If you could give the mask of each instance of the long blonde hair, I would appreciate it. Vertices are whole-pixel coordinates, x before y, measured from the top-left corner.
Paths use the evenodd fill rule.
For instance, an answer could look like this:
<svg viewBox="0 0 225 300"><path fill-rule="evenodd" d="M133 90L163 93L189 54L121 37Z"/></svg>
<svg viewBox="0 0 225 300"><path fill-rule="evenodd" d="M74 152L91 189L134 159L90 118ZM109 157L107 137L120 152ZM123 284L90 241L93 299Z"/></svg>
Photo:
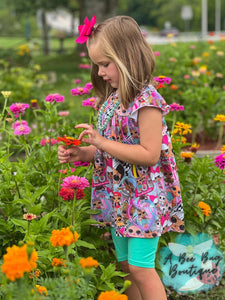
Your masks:
<svg viewBox="0 0 225 300"><path fill-rule="evenodd" d="M143 36L139 27L135 20L128 16L116 16L106 20L96 26L88 40L87 45L88 48L94 43L98 42L101 47L102 54L115 63L119 72L119 93L124 107L127 108L130 102L132 102L145 85L149 84L152 80L152 75L155 65L155 58L152 49ZM101 105L113 90L109 83L103 80L102 77L98 76L98 66L92 63L91 78L94 90L99 99L99 105Z"/></svg>

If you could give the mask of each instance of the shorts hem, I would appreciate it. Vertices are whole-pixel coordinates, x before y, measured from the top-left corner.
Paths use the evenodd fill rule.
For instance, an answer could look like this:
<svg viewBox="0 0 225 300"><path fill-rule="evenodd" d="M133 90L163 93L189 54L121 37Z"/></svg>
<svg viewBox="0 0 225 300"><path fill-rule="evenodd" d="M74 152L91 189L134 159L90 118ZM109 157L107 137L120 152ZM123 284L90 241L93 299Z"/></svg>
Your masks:
<svg viewBox="0 0 225 300"><path fill-rule="evenodd" d="M139 267L148 268L152 268L154 269L155 267L155 263L151 263L147 264L146 262L139 262L130 260L129 259L128 264Z"/></svg>

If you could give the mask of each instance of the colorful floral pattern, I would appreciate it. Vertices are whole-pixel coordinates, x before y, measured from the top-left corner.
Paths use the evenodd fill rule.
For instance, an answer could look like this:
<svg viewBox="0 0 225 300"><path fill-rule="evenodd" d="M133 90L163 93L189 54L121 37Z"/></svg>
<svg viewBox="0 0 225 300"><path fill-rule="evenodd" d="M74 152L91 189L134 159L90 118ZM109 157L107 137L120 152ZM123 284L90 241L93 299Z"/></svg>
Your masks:
<svg viewBox="0 0 225 300"><path fill-rule="evenodd" d="M157 164L151 167L141 166L135 166L117 159L104 152L97 150L95 154L95 160L93 174L92 201L92 209L99 210L99 214L92 216L97 220L111 226L115 227L117 236L149 238L159 236L163 233L169 231L184 232L184 216L178 175L170 137L164 117L170 110L169 106L153 86L149 85L134 100L127 109L120 105L101 134L109 139L128 144L137 144L140 142L139 137L139 130L137 120L137 116L138 110L145 106L156 107L162 110L162 140L161 155ZM114 92L109 98L102 117L104 120L108 112L108 107L111 107L111 103L117 101L118 95Z"/></svg>

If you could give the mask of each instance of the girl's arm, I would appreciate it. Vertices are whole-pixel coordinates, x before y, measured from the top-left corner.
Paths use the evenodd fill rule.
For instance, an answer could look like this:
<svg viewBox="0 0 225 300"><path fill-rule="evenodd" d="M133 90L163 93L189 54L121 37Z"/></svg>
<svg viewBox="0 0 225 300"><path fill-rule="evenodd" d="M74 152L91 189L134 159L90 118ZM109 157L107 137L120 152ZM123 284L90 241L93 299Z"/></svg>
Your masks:
<svg viewBox="0 0 225 300"><path fill-rule="evenodd" d="M100 150L104 151L113 156L123 161L127 162L131 164L151 166L156 164L158 161L160 156L162 140L162 114L159 108L144 107L139 109L138 118L138 122L140 133L140 144L135 145L131 145L125 144L107 139L103 137L96 131L90 126L86 124L80 124L75 127L78 128L86 128L81 134L79 138L84 142L90 143ZM88 135L88 138L83 138L84 135Z"/></svg>

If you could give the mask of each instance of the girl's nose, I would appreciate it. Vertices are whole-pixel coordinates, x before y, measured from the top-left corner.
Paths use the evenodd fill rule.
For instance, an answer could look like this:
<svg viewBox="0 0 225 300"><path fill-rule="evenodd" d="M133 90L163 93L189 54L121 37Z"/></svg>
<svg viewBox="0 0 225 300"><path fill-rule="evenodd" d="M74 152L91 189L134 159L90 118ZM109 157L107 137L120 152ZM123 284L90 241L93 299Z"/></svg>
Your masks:
<svg viewBox="0 0 225 300"><path fill-rule="evenodd" d="M104 77L104 73L101 66L100 66L98 70L98 76L102 77L103 75Z"/></svg>

